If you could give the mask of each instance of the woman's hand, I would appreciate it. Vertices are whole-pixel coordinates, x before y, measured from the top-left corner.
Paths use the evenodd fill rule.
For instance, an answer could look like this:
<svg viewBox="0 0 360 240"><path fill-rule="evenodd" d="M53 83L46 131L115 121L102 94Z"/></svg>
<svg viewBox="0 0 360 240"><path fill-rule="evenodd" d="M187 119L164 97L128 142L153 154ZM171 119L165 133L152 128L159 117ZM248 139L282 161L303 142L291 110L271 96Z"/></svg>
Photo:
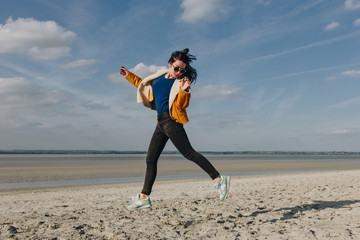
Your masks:
<svg viewBox="0 0 360 240"><path fill-rule="evenodd" d="M181 90L186 91L187 91L191 84L190 80L186 77L185 76L182 80L181 85Z"/></svg>
<svg viewBox="0 0 360 240"><path fill-rule="evenodd" d="M125 67L121 66L120 70L120 74L124 76L125 77L127 77L129 73L128 69Z"/></svg>

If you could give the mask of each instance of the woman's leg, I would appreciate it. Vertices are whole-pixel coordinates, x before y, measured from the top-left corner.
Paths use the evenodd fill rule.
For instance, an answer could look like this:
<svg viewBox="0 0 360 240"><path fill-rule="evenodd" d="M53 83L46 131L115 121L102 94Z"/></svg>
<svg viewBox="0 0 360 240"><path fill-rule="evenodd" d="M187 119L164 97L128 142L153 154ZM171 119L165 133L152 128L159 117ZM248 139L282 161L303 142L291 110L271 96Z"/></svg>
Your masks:
<svg viewBox="0 0 360 240"><path fill-rule="evenodd" d="M157 163L161 153L163 150L169 138L164 134L160 128L159 124L158 123L154 132L149 146L147 155L146 160L146 172L144 184L143 189L141 193L146 195L150 195L157 173Z"/></svg>
<svg viewBox="0 0 360 240"><path fill-rule="evenodd" d="M171 119L165 123L167 124L162 125L164 133L168 136L175 146L184 157L194 162L204 170L213 180L219 178L220 176L219 172L215 169L211 163L201 154L194 150L190 143L184 128L183 129L183 125Z"/></svg>

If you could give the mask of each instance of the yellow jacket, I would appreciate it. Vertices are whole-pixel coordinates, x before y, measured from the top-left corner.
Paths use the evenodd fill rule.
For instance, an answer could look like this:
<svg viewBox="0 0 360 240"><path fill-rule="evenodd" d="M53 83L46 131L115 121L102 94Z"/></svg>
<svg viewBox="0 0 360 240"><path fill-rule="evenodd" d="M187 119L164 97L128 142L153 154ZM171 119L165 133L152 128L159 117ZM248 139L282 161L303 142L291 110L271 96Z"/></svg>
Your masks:
<svg viewBox="0 0 360 240"><path fill-rule="evenodd" d="M184 124L188 122L189 120L185 109L188 107L190 100L191 93L190 88L186 91L181 90L181 79L176 79L170 91L169 102L169 112L171 117L179 123ZM155 106L152 88L152 84L156 81L157 78L167 73L169 71L165 69L161 69L154 74L142 79L136 75L130 72L126 78L126 79L136 87L137 87L137 103L143 102L144 106L148 107L156 111L156 106Z"/></svg>

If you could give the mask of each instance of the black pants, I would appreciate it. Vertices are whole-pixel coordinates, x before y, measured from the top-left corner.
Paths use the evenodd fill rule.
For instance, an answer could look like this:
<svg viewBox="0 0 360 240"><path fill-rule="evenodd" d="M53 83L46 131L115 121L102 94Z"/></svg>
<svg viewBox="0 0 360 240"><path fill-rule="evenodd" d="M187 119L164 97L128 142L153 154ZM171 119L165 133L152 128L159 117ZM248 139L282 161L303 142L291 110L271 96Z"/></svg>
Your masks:
<svg viewBox="0 0 360 240"><path fill-rule="evenodd" d="M191 145L182 124L178 123L170 117L168 111L158 115L158 122L150 143L146 159L146 174L142 194L150 195L154 182L156 178L157 170L157 163L161 153L163 150L169 138L175 146L184 157L194 162L199 166L213 179L214 179L220 176L218 172L208 160L202 155L194 150Z"/></svg>

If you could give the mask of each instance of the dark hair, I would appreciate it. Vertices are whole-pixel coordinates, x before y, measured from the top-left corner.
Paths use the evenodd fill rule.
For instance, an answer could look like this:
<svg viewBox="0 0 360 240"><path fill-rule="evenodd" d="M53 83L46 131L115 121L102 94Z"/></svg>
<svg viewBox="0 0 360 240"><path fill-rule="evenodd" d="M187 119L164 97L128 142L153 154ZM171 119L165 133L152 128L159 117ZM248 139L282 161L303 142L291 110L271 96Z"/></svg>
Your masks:
<svg viewBox="0 0 360 240"><path fill-rule="evenodd" d="M168 62L172 64L173 63L177 60L179 60L185 63L186 65L185 70L187 71L180 77L188 77L191 83L194 83L196 80L197 76L197 72L190 64L192 61L198 59L193 55L189 54L189 49L187 48L181 51L175 51L172 53L170 58Z"/></svg>

